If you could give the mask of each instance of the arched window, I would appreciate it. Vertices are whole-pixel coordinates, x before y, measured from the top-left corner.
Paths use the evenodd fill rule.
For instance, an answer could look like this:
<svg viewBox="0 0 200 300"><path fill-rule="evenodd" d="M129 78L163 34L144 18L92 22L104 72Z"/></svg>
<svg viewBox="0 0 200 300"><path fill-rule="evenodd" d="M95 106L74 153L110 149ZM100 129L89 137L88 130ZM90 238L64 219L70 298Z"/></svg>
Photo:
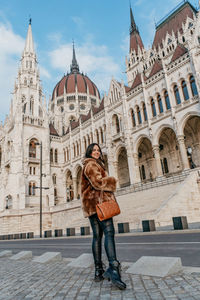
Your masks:
<svg viewBox="0 0 200 300"><path fill-rule="evenodd" d="M74 143L73 146L74 157L76 157L76 148Z"/></svg>
<svg viewBox="0 0 200 300"><path fill-rule="evenodd" d="M84 138L84 142L85 152L87 148L87 144L85 136Z"/></svg>
<svg viewBox="0 0 200 300"><path fill-rule="evenodd" d="M191 75L189 79L190 83L191 91L192 91L192 95L194 96L198 95L198 93L196 83L193 75Z"/></svg>
<svg viewBox="0 0 200 300"><path fill-rule="evenodd" d="M29 157L36 158L36 145L34 140L31 140L29 144Z"/></svg>
<svg viewBox="0 0 200 300"><path fill-rule="evenodd" d="M7 197L6 195L5 202L5 209L12 209L13 201L12 202L12 197L13 196L9 195Z"/></svg>
<svg viewBox="0 0 200 300"><path fill-rule="evenodd" d="M56 174L53 174L52 177L53 184L56 185Z"/></svg>
<svg viewBox="0 0 200 300"><path fill-rule="evenodd" d="M143 105L143 112L144 120L147 121L147 115L146 106L144 102Z"/></svg>
<svg viewBox="0 0 200 300"><path fill-rule="evenodd" d="M170 110L171 108L170 102L169 98L168 93L166 90L164 93L165 102L167 110Z"/></svg>
<svg viewBox="0 0 200 300"><path fill-rule="evenodd" d="M159 113L163 113L163 107L162 100L160 95L158 95L157 98L159 110Z"/></svg>
<svg viewBox="0 0 200 300"><path fill-rule="evenodd" d="M55 163L58 163L58 151L59 150L55 149Z"/></svg>
<svg viewBox="0 0 200 300"><path fill-rule="evenodd" d="M69 161L69 149L67 147L67 161Z"/></svg>
<svg viewBox="0 0 200 300"><path fill-rule="evenodd" d="M87 135L88 145L90 145L90 139L89 135Z"/></svg>
<svg viewBox="0 0 200 300"><path fill-rule="evenodd" d="M132 110L134 109L131 109L131 113L132 125L134 128L136 126L135 115L134 111Z"/></svg>
<svg viewBox="0 0 200 300"><path fill-rule="evenodd" d="M96 131L96 139L98 145L99 143L99 134L97 129Z"/></svg>
<svg viewBox="0 0 200 300"><path fill-rule="evenodd" d="M184 79L181 83L183 94L185 102L186 101L190 98L189 97L187 86L185 81Z"/></svg>
<svg viewBox="0 0 200 300"><path fill-rule="evenodd" d="M58 189L54 188L54 205L56 205L58 201L57 196L57 190Z"/></svg>
<svg viewBox="0 0 200 300"><path fill-rule="evenodd" d="M180 104L181 102L179 91L177 84L176 86L175 84L174 88L173 88L176 101L176 104Z"/></svg>
<svg viewBox="0 0 200 300"><path fill-rule="evenodd" d="M153 98L151 100L151 104L152 116L155 117L156 115L156 111L155 102Z"/></svg>
<svg viewBox="0 0 200 300"><path fill-rule="evenodd" d="M120 132L120 128L119 119L117 115L114 115L114 121L115 125L116 133L119 133Z"/></svg>
<svg viewBox="0 0 200 300"><path fill-rule="evenodd" d="M29 196L34 196L35 194L35 182L29 182L29 193L28 191Z"/></svg>
<svg viewBox="0 0 200 300"><path fill-rule="evenodd" d="M140 109L137 105L137 115L139 124L143 123L142 122L141 114Z"/></svg>
<svg viewBox="0 0 200 300"><path fill-rule="evenodd" d="M51 147L50 152L50 161L52 164L53 160L53 149Z"/></svg>
<svg viewBox="0 0 200 300"><path fill-rule="evenodd" d="M76 143L76 151L78 157L79 155L79 146L77 141Z"/></svg>
<svg viewBox="0 0 200 300"><path fill-rule="evenodd" d="M104 139L103 132L102 128L100 128L100 133L101 139L101 143L104 143Z"/></svg>

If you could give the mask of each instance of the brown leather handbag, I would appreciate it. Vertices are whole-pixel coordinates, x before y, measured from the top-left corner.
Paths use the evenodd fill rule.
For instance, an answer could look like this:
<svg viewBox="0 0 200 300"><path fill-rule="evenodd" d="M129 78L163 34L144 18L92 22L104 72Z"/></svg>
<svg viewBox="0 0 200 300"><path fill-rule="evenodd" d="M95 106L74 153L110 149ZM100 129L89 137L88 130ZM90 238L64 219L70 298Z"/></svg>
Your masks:
<svg viewBox="0 0 200 300"><path fill-rule="evenodd" d="M120 214L120 208L116 200L117 199L113 200L102 202L102 195L103 191L101 191L100 195L100 199L98 204L96 206L96 210L98 217L100 221L106 220L115 216L119 214Z"/></svg>

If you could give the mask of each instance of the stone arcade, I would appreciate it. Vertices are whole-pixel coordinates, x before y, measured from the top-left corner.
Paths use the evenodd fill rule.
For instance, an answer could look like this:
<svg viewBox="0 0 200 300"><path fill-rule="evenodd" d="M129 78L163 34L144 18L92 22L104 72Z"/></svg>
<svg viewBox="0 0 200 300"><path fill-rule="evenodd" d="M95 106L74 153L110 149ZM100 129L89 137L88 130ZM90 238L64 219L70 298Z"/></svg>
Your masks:
<svg viewBox="0 0 200 300"><path fill-rule="evenodd" d="M43 143L43 186L50 188L43 191L43 230L65 229L69 227L79 228L89 223L83 217L81 209L80 192L81 161L84 155L87 145L94 141L99 143L102 148L109 173L118 178L118 198L121 206L122 214L115 218L115 222L129 222L131 229L141 229L141 220L154 218L157 226L171 226L173 216L185 215L192 226L200 221L199 211L200 199L197 171L200 166L200 106L199 102L200 88L200 13L187 1L183 1L167 17L157 24L154 40L151 49L145 49L130 7L130 51L126 61L127 85L112 78L108 93L101 99L97 86L84 74L80 73L74 47L70 72L61 79L54 88L47 110L46 102L43 96L30 24L14 90L9 114L0 130L0 234L4 234L34 231L35 235L39 235L39 190L34 188L40 185L40 150L38 143ZM166 178L172 178L173 183L166 185ZM133 188L139 186L141 190L137 192ZM146 188L151 182L151 189ZM195 168L193 172L189 170Z"/></svg>

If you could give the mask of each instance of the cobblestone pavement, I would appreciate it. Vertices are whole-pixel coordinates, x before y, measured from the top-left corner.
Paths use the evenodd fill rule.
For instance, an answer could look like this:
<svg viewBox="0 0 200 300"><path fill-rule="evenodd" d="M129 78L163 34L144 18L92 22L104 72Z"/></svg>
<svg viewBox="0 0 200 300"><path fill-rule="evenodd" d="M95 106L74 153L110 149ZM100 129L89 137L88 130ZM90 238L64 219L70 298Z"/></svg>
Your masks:
<svg viewBox="0 0 200 300"><path fill-rule="evenodd" d="M170 300L181 299L189 300L194 299L200 300L200 273L195 273L189 274L183 273L176 275L163 278L144 276L126 274L125 271L128 268L124 265L122 269L122 277L127 285L127 289L121 292L109 282L105 280L99 283L93 281L94 272L93 268L73 268L69 266L66 260L47 264L46 265L33 262L33 260L13 261L8 258L0 258L0 300L43 299L52 299L59 300L63 299L74 300L72 299L81 300L87 299L92 300L96 299L107 300L109 299L114 300L123 299L130 300L134 299L141 300L152 299L157 300L166 299Z"/></svg>

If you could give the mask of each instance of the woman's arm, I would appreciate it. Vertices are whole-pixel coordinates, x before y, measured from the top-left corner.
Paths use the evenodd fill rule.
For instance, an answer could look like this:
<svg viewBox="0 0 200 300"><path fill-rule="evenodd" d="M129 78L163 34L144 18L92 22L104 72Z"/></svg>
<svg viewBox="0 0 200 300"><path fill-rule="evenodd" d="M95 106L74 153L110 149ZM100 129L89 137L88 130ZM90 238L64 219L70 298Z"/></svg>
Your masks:
<svg viewBox="0 0 200 300"><path fill-rule="evenodd" d="M99 168L95 162L89 162L86 166L84 172L85 175L88 179L93 187L97 190L101 190L113 192L116 190L116 179L113 177L108 176L104 177L102 177L101 173L99 169Z"/></svg>

